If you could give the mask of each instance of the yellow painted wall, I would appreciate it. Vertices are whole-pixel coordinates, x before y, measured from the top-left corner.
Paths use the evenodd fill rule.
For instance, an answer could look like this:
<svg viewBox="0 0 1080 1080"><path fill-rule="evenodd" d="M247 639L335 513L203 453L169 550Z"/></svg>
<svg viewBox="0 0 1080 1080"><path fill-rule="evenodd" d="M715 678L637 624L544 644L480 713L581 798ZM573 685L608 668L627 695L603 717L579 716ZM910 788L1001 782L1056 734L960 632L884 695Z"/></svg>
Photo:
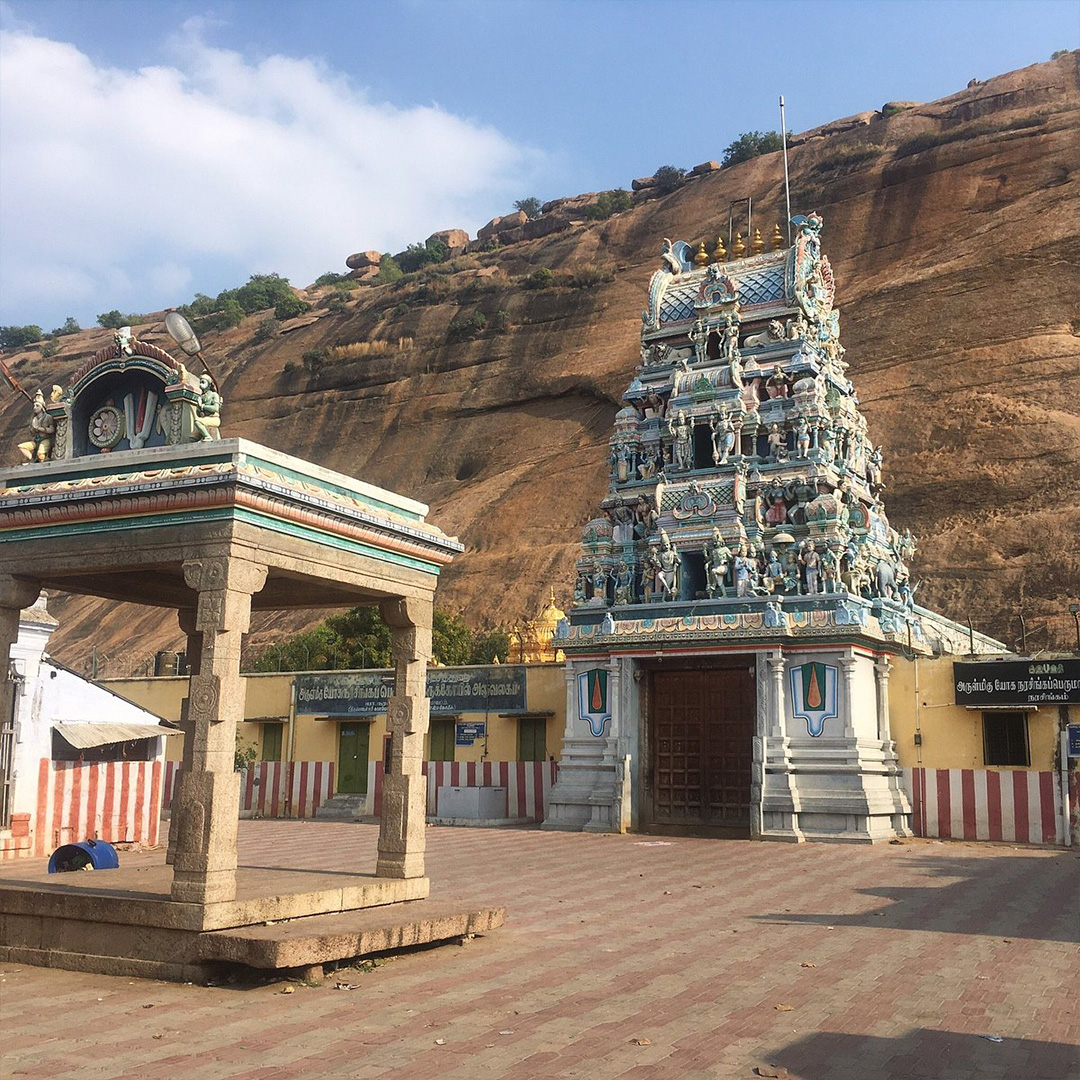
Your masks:
<svg viewBox="0 0 1080 1080"><path fill-rule="evenodd" d="M289 717L293 673L262 673L245 675L245 722L240 727L240 743L254 746L261 758L264 726L257 717ZM559 664L526 664L526 698L530 712L552 712L547 722L546 743L548 757L560 758L565 719L565 669ZM181 703L187 694L187 677L156 677L152 678L106 680L111 690L173 722L179 722ZM488 740L479 740L471 747L455 746L455 761L517 760L518 720L481 712L458 714L460 722L487 721ZM298 761L337 761L339 722L302 714L296 717L291 759ZM369 760L380 760L386 731L386 716L375 716L369 723ZM183 738L166 739L166 760L181 760ZM290 732L287 723L282 733L282 758L289 760ZM361 722L366 718L350 718Z"/></svg>
<svg viewBox="0 0 1080 1080"><path fill-rule="evenodd" d="M894 658L889 681L890 725L902 766L944 769L993 769L997 771L1010 771L1008 767L986 767L984 755L982 711L954 705L952 656L909 662ZM1027 714L1031 769L1043 771L1052 769L1059 736L1058 705L1045 704ZM922 747L915 746L914 735L921 727ZM1080 715L1080 708L1071 705L1073 723Z"/></svg>

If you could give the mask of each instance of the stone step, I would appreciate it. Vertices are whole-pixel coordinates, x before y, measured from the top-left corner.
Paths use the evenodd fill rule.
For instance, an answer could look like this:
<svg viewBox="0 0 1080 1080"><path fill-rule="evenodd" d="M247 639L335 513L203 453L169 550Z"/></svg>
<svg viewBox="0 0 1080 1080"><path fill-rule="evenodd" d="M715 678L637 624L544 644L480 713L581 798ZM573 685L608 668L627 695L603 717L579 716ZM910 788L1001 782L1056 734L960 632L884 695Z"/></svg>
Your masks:
<svg viewBox="0 0 1080 1080"><path fill-rule="evenodd" d="M317 820L343 821L354 821L365 815L367 804L367 795L339 794L321 804L314 815Z"/></svg>
<svg viewBox="0 0 1080 1080"><path fill-rule="evenodd" d="M305 968L411 946L461 939L502 926L506 909L499 907L479 908L450 900L419 900L354 911L305 917L268 925L256 925L200 934L198 950L201 961L223 961L263 969Z"/></svg>

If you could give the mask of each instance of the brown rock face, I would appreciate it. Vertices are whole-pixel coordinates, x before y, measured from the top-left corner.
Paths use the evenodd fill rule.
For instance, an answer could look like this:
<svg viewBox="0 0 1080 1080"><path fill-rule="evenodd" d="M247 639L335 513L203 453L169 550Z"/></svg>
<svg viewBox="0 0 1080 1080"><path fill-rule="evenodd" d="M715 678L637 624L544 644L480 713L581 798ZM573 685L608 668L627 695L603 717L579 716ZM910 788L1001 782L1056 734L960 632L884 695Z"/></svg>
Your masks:
<svg viewBox="0 0 1080 1080"><path fill-rule="evenodd" d="M346 260L346 266L353 270L362 270L370 268L376 268L380 265L382 256L380 252L374 251L365 251L350 255Z"/></svg>
<svg viewBox="0 0 1080 1080"><path fill-rule="evenodd" d="M1080 114L1076 56L1071 54L797 147L790 155L793 213L818 209L826 221L822 242L834 268L849 375L860 393L873 441L884 445L886 500L891 522L921 537L912 570L919 602L1015 644L1025 615L1029 651L1075 641L1068 603L1080 601L1080 190L1075 135ZM640 308L665 235L697 244L727 234L727 201L750 193L762 235L783 218L782 161L774 153L700 178L607 221L583 223L472 258L503 273L494 279L456 274L367 289L350 305L282 338L258 344L250 340L258 317L204 344L224 387L223 433L256 440L430 503L432 520L464 541L468 549L446 570L438 601L477 622L512 623L541 609L550 583L566 605L580 530L608 489L608 441L615 412L639 358ZM95 642L101 652L142 658L179 643L173 616L80 599L50 605L62 622L52 642L58 657L81 670ZM414 343L402 352L330 361L308 373L298 361L305 350L370 340ZM8 361L30 389L66 381L79 362L68 347L65 356L44 362L35 351ZM19 441L28 416L24 400L9 394L1 403L7 447ZM475 310L487 316L488 329L472 340L447 339L452 318ZM283 616L253 627L256 643L298 623ZM523 287L538 266L556 271L552 288Z"/></svg>
<svg viewBox="0 0 1080 1080"><path fill-rule="evenodd" d="M471 240L467 231L459 229L449 229L436 232L427 238L426 243L436 242L441 243L453 254L464 251Z"/></svg>

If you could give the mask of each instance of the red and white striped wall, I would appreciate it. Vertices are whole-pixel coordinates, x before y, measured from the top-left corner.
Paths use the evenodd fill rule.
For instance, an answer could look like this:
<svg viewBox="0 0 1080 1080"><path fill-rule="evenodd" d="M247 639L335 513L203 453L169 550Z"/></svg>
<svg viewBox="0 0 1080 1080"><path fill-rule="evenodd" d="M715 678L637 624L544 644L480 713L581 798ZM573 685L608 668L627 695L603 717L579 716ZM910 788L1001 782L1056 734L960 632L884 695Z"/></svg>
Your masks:
<svg viewBox="0 0 1080 1080"><path fill-rule="evenodd" d="M436 817L438 787L506 787L508 794L508 817L536 821L544 821L550 792L557 773L557 763L512 761L486 762L423 762L423 771L427 779L427 815ZM321 804L334 794L334 763L305 761L296 763L266 762L255 763L241 774L240 817L312 818ZM368 762L369 814L380 813L384 764L381 760ZM165 762L164 806L170 806L180 762Z"/></svg>
<svg viewBox="0 0 1080 1080"><path fill-rule="evenodd" d="M137 843L154 847L158 843L163 784L163 765L162 761L66 762L41 758L39 764L36 808L28 822L27 843L0 848L0 859L28 856L44 857L62 844L98 838L113 843Z"/></svg>
<svg viewBox="0 0 1080 1080"><path fill-rule="evenodd" d="M284 818L313 818L320 804L332 796L334 789L334 763L318 761L290 762L257 762L241 771L239 817ZM170 807L176 778L181 766L181 762L172 761L165 763L164 806Z"/></svg>
<svg viewBox="0 0 1080 1080"><path fill-rule="evenodd" d="M1046 844L1063 844L1065 840L1058 778L1054 772L1027 770L1001 771L958 769L915 768L904 770L905 784L913 806L912 827L916 835L926 837Z"/></svg>
<svg viewBox="0 0 1080 1080"><path fill-rule="evenodd" d="M424 773L428 777L427 792L427 816L438 816L437 795L439 787L506 787L508 796L508 817L543 822L550 792L555 779L557 763L545 761L451 762L424 762Z"/></svg>

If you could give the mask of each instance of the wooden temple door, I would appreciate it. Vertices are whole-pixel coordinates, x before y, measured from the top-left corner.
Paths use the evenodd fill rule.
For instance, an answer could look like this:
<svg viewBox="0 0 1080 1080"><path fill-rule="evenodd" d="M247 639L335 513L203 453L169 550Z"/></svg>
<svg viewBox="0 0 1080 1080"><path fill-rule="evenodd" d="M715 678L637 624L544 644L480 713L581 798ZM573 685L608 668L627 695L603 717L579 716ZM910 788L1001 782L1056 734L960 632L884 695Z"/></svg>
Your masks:
<svg viewBox="0 0 1080 1080"><path fill-rule="evenodd" d="M649 714L652 827L673 830L749 833L753 743L755 724L755 695L753 678L745 667L654 671L650 677Z"/></svg>

